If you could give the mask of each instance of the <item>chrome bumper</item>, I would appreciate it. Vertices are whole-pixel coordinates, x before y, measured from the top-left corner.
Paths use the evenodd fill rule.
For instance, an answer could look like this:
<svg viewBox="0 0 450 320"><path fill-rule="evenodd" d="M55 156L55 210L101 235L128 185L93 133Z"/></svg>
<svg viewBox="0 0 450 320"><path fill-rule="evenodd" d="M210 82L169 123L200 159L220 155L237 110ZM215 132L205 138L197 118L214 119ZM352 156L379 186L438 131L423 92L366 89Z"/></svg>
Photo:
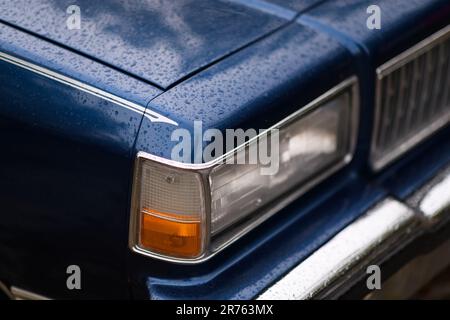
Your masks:
<svg viewBox="0 0 450 320"><path fill-rule="evenodd" d="M360 218L353 222L258 297L259 300L311 299L336 298L348 291L352 286L366 276L366 270L369 265L382 263L419 236L427 232L431 232L440 225L449 221L450 215L450 167L438 175L404 202L400 202L392 198L386 198ZM450 259L442 259L442 263L447 263Z"/></svg>
<svg viewBox="0 0 450 320"><path fill-rule="evenodd" d="M25 290L15 287L10 288L0 281L0 290L8 299L13 300L50 300L50 299L41 295Z"/></svg>

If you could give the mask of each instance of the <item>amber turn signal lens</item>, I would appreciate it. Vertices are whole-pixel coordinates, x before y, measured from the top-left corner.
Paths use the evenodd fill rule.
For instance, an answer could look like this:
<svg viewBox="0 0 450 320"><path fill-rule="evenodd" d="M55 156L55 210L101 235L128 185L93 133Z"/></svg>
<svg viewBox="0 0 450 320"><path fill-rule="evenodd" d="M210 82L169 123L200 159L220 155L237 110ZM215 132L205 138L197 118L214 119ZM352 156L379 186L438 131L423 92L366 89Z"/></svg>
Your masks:
<svg viewBox="0 0 450 320"><path fill-rule="evenodd" d="M200 256L202 249L202 240L200 219L196 217L156 212L152 210L145 209L142 213L140 240L141 246L164 255L183 258L194 258Z"/></svg>

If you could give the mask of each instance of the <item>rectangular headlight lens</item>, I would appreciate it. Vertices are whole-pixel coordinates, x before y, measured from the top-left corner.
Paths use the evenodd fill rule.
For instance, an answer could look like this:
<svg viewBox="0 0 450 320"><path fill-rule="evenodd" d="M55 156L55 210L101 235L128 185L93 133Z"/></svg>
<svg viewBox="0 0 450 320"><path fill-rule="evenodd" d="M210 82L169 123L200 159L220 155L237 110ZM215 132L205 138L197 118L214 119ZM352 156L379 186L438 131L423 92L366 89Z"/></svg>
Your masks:
<svg viewBox="0 0 450 320"><path fill-rule="evenodd" d="M204 164L184 164L139 152L133 189L133 205L130 232L130 246L134 251L147 255L167 260L186 263L202 261L232 242L250 230L313 186L350 161L356 136L357 102L357 79L353 78L341 84L277 124L271 129L278 129L278 148L268 147L270 152L278 150L277 170L270 174L262 174L263 164L229 164L224 161L226 157ZM268 142L273 130L270 129L237 150L243 150L247 156L252 146ZM239 153L234 151L230 157L237 157Z"/></svg>
<svg viewBox="0 0 450 320"><path fill-rule="evenodd" d="M210 177L212 202L211 211L211 230L214 235L237 221L257 212L266 205L286 192L324 172L330 166L344 159L348 154L350 143L349 131L350 127L351 101L350 92L344 92L335 98L291 121L284 123L279 132L279 158L278 173L271 175L261 175L261 165L235 164L222 164L212 169Z"/></svg>

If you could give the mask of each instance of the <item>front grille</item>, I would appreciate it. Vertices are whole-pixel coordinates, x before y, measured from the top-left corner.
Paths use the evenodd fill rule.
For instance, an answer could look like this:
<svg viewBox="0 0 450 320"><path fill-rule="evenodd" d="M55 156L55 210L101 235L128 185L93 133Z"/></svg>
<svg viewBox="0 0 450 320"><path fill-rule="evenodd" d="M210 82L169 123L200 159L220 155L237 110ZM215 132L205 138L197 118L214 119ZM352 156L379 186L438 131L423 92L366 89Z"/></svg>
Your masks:
<svg viewBox="0 0 450 320"><path fill-rule="evenodd" d="M450 26L447 27L426 39L378 68L377 73L376 109L371 158L373 167L377 170L384 166L425 139L438 130L449 123L450 119Z"/></svg>

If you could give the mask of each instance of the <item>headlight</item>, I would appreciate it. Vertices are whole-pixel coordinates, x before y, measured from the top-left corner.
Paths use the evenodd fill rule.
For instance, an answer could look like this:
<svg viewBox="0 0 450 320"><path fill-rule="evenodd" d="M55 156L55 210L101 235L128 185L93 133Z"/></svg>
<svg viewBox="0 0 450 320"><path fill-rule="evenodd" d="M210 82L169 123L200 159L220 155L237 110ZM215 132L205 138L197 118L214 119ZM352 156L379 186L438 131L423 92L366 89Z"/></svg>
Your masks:
<svg viewBox="0 0 450 320"><path fill-rule="evenodd" d="M185 263L202 261L208 258L255 227L310 188L340 168L351 160L356 134L358 103L357 79L351 78L331 90L247 143L221 158L205 164L185 164L161 158L142 152L138 153L134 178L130 232L130 247L136 252L166 260ZM224 158L237 157L239 150L247 154L254 144L259 144L273 133L273 129L279 129L278 167L275 174L261 174L262 164L225 164Z"/></svg>

